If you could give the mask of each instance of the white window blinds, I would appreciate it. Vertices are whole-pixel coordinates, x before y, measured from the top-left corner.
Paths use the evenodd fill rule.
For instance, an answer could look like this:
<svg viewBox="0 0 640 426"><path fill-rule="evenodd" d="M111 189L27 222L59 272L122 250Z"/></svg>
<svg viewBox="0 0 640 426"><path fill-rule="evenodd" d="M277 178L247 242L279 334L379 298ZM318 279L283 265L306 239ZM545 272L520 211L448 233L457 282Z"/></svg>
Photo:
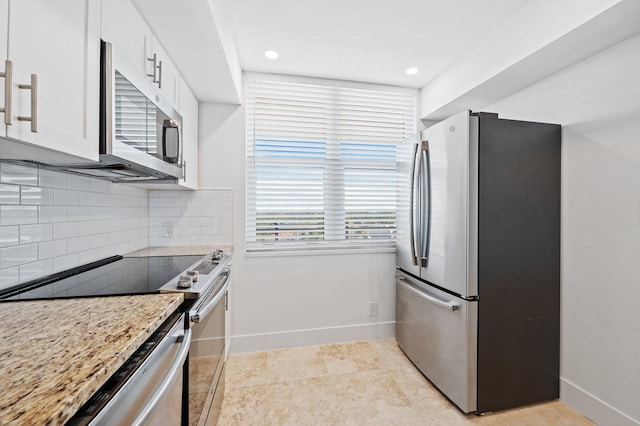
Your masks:
<svg viewBox="0 0 640 426"><path fill-rule="evenodd" d="M415 91L390 91L366 90L325 85L305 84L249 78L246 85L247 107L247 251L260 251L341 248L352 247L393 247L395 243L396 199L396 145L416 131Z"/></svg>

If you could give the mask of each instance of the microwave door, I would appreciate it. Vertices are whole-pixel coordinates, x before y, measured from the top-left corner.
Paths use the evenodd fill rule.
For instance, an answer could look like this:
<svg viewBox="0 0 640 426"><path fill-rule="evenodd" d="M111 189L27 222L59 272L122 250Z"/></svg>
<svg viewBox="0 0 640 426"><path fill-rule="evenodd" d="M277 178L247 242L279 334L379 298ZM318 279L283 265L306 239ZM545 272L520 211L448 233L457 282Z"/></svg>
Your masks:
<svg viewBox="0 0 640 426"><path fill-rule="evenodd" d="M156 117L156 109L140 91L134 86L121 74L115 70L115 136L116 140L135 149L153 156L157 156L157 132L155 127Z"/></svg>

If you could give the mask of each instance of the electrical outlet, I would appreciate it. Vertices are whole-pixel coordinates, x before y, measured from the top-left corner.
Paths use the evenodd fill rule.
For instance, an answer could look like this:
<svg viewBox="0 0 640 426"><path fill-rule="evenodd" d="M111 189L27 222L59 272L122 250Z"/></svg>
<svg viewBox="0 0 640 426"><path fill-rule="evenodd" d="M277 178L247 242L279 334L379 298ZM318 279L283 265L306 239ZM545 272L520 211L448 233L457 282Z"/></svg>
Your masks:
<svg viewBox="0 0 640 426"><path fill-rule="evenodd" d="M171 221L164 221L162 227L163 237L172 237L174 234L174 229L173 222Z"/></svg>
<svg viewBox="0 0 640 426"><path fill-rule="evenodd" d="M372 317L378 316L377 315L377 302L373 301L374 302L369 302L368 307L369 316Z"/></svg>

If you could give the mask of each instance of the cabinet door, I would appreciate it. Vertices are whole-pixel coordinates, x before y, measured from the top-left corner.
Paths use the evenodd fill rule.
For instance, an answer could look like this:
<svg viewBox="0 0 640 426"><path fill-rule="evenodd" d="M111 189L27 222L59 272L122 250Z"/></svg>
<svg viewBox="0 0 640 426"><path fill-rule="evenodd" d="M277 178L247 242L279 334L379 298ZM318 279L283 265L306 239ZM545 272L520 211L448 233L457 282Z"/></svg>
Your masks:
<svg viewBox="0 0 640 426"><path fill-rule="evenodd" d="M0 73L6 73L7 48L8 15L8 0L0 0ZM5 96L5 83L7 76L3 77L0 77L0 109L6 108L7 100ZM0 136L6 136L5 117L5 113L0 113Z"/></svg>
<svg viewBox="0 0 640 426"><path fill-rule="evenodd" d="M123 60L127 63L128 76L136 76L143 80L151 82L157 75L157 71L154 67L152 48L152 33L130 0L104 0L102 4L102 16L101 37L104 41L112 43L114 48L114 54L118 54L118 62L121 66ZM159 59L156 57L155 64Z"/></svg>
<svg viewBox="0 0 640 426"><path fill-rule="evenodd" d="M159 82L157 86L159 94L166 101L175 109L179 109L180 76L177 69L158 40L154 36L153 40L152 49L158 60L158 78Z"/></svg>
<svg viewBox="0 0 640 426"><path fill-rule="evenodd" d="M8 137L93 160L98 159L99 89L99 53L100 2L96 0L11 0L9 19L8 43L9 59L13 61L13 100L12 125L6 127ZM33 122L21 121L18 117L32 117Z"/></svg>
<svg viewBox="0 0 640 426"><path fill-rule="evenodd" d="M197 189L198 185L198 112L199 105L197 100L184 80L179 77L180 85L180 102L179 109L183 119L183 133L184 151L183 158L185 170L185 175L184 179L179 181L180 185L192 189Z"/></svg>

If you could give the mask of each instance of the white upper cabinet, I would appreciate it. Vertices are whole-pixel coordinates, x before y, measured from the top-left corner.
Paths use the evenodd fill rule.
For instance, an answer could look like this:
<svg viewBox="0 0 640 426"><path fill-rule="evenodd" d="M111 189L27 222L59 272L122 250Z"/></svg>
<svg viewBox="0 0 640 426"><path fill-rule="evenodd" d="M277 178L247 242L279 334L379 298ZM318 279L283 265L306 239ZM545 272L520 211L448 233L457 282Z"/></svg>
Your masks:
<svg viewBox="0 0 640 426"><path fill-rule="evenodd" d="M157 62L157 76L156 83L160 94L176 111L179 107L180 76L179 72L158 40L154 38L152 46L153 53L156 54Z"/></svg>
<svg viewBox="0 0 640 426"><path fill-rule="evenodd" d="M8 0L0 0L0 119L2 120L0 126L0 136L6 136L6 131L5 124L8 117L5 117L9 114L5 109L8 103L7 93L5 90L5 85L10 83L9 77L6 75L7 71L10 75L11 69L7 70L7 41L6 37L8 32ZM10 69L11 65L8 66Z"/></svg>
<svg viewBox="0 0 640 426"><path fill-rule="evenodd" d="M197 189L198 185L198 109L199 107L198 102L189 87L183 79L179 77L180 89L180 99L179 110L183 118L183 156L184 178L179 181L180 186L186 187L192 189Z"/></svg>
<svg viewBox="0 0 640 426"><path fill-rule="evenodd" d="M131 73L147 80L155 80L157 73L156 67L158 59L154 58L152 50L153 37L152 33L130 0L103 0L102 5L102 15L101 38L113 45L115 54L119 55L119 59L126 61Z"/></svg>
<svg viewBox="0 0 640 426"><path fill-rule="evenodd" d="M130 0L104 0L102 4L102 25L101 36L104 41L110 42L113 46L113 51L120 68L126 67L126 78L139 89L147 89L162 98L162 103L167 103L176 110L179 103L180 76L177 69L160 43L155 37L143 18Z"/></svg>
<svg viewBox="0 0 640 426"><path fill-rule="evenodd" d="M5 72L6 60L12 63L10 124L6 124L4 135L10 138L96 161L98 154L99 102L99 66L100 0L9 0L0 0L0 53L2 61L0 72ZM3 83L1 108L8 108L4 104L8 99Z"/></svg>

